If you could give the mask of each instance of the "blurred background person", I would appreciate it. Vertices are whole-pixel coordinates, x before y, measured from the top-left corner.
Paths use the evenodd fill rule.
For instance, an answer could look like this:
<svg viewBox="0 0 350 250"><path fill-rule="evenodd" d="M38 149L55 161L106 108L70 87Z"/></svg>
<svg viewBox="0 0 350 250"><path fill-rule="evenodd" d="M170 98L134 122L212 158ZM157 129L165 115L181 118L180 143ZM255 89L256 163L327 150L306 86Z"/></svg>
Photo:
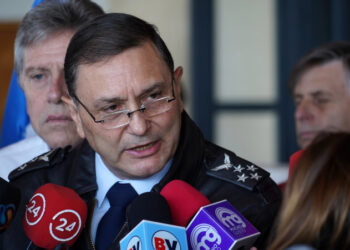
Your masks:
<svg viewBox="0 0 350 250"><path fill-rule="evenodd" d="M103 14L103 10L96 4L88 0L45 0L29 11L22 20L17 33L15 43L15 68L18 75L19 83L25 94L27 105L27 110L32 126L38 136L27 138L0 150L0 161L2 165L0 169L0 176L6 180L10 171L37 156L51 149L70 145L75 146L82 141L76 131L76 127L69 114L68 110L60 98L68 94L64 79L63 66L66 50L69 42L75 31L84 24L99 15Z"/></svg>
<svg viewBox="0 0 350 250"><path fill-rule="evenodd" d="M322 131L343 131L350 132L350 78L349 80L350 66L349 58L350 54L350 42L332 42L320 46L303 56L295 66L290 76L289 85L295 104L295 123L297 140L298 144L302 149L308 146L315 137Z"/></svg>
<svg viewBox="0 0 350 250"><path fill-rule="evenodd" d="M295 106L295 110L294 114L296 135L298 144L301 149L305 149L320 132L325 131L341 131L350 132L350 83L349 79L350 67L350 42L330 42L317 47L310 51L301 58L294 67L289 77L289 88L292 95ZM297 152L290 157L289 172L289 177L297 165L294 163L299 157L302 150ZM283 190L286 182L284 182L279 184Z"/></svg>
<svg viewBox="0 0 350 250"><path fill-rule="evenodd" d="M297 166L286 187L284 198L280 212L278 216L274 230L275 234L271 237L272 241L268 249L272 250L287 249L288 247L295 246L289 249L305 249L308 247L315 249L350 249L350 156L350 134L339 132L335 133L320 134L315 140L302 154L300 158L297 162Z"/></svg>

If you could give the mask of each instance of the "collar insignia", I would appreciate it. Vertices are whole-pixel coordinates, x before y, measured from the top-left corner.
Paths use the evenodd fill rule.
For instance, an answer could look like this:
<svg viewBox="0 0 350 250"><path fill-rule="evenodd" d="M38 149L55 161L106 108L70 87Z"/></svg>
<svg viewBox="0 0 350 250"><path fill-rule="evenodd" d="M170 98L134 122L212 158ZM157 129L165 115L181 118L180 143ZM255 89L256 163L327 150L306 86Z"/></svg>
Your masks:
<svg viewBox="0 0 350 250"><path fill-rule="evenodd" d="M248 177L248 175L247 177L244 173L241 175L237 175L238 179L238 181L245 182Z"/></svg>
<svg viewBox="0 0 350 250"><path fill-rule="evenodd" d="M224 169L228 170L233 167L233 163L232 165L229 157L227 154L224 154L224 164L218 166L212 169L212 171L218 171Z"/></svg>

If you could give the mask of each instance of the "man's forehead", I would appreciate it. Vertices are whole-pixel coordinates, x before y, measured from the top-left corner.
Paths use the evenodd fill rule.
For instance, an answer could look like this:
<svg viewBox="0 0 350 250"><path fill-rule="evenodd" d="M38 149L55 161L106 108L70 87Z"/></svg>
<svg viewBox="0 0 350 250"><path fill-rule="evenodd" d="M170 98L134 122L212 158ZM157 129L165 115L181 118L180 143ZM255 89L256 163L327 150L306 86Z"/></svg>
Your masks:
<svg viewBox="0 0 350 250"><path fill-rule="evenodd" d="M100 59L96 58L96 61L90 62L84 62L84 58L81 63L78 63L78 68L92 68L101 69L105 68L105 66L113 64L116 70L121 70L123 73L123 69L128 67L136 71L136 70L148 68L152 68L156 65L162 67L167 67L166 63L153 43L149 42L143 42L142 44L126 49L121 52L116 54L106 55ZM100 56L98 55L89 55L91 58ZM113 53L113 51L110 52Z"/></svg>
<svg viewBox="0 0 350 250"><path fill-rule="evenodd" d="M25 47L23 53L23 66L25 70L31 68L38 68L49 69L52 65L59 64L63 68L65 54L70 40L73 34L72 32L68 31L53 34L46 38L39 41L35 42L29 46Z"/></svg>
<svg viewBox="0 0 350 250"><path fill-rule="evenodd" d="M117 55L111 56L103 60L93 63L84 63L77 66L76 76L77 90L80 85L86 85L87 82L95 82L95 88L98 81L99 82L104 84L125 85L136 84L141 87L144 85L147 89L147 85L157 82L166 82L171 81L171 74L165 62L161 59L157 53L153 53L145 46L139 46L127 50Z"/></svg>
<svg viewBox="0 0 350 250"><path fill-rule="evenodd" d="M310 94L318 92L332 92L334 89L332 84L323 84L319 82L310 82L304 81L306 82L300 82L295 86L294 90L294 94L299 93Z"/></svg>
<svg viewBox="0 0 350 250"><path fill-rule="evenodd" d="M32 42L26 46L25 45L24 51L25 51L32 49L33 50L38 49L42 51L40 52L50 52L51 49L61 48L62 47L66 50L68 46L69 42L74 34L74 31L70 30L62 30L46 35L46 36Z"/></svg>
<svg viewBox="0 0 350 250"><path fill-rule="evenodd" d="M348 76L345 71L341 61L332 62L317 66L315 66L309 69L302 74L296 84L294 89L294 93L299 92L312 92L319 91L332 92L341 89L345 87L348 81Z"/></svg>

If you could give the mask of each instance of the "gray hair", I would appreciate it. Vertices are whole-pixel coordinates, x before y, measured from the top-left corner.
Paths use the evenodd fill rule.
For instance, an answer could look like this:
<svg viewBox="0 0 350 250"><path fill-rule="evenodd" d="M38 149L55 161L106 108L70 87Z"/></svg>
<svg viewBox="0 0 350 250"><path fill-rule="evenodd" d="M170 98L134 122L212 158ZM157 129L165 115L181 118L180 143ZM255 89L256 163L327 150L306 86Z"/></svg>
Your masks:
<svg viewBox="0 0 350 250"><path fill-rule="evenodd" d="M23 69L23 62L24 50L28 47L36 43L45 39L50 36L59 32L68 30L75 31L89 21L100 15L104 14L104 12L100 6L89 0L45 0L29 11L24 17L18 29L15 41L15 46L14 63L17 74L20 75Z"/></svg>

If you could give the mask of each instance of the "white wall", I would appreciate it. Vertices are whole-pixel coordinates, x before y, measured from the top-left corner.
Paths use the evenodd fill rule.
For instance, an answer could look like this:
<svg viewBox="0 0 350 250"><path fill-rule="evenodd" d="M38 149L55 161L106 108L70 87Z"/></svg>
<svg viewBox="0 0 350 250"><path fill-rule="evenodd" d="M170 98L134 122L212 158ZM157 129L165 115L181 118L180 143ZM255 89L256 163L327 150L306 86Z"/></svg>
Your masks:
<svg viewBox="0 0 350 250"><path fill-rule="evenodd" d="M0 21L2 22L7 21L18 21L22 19L22 18L28 9L29 10L33 2L33 0L0 0Z"/></svg>
<svg viewBox="0 0 350 250"><path fill-rule="evenodd" d="M216 0L215 3L216 30L215 37L216 78L215 83L217 84L215 94L216 100L221 103L228 102L242 102L259 101L268 103L275 100L276 96L276 39L275 16L275 0Z"/></svg>
<svg viewBox="0 0 350 250"><path fill-rule="evenodd" d="M277 97L276 66L276 41L275 0L215 0L215 7L215 88L215 101L222 104L249 103L260 103L273 104ZM277 115L274 111L254 112L225 112L217 113L214 120L215 127L214 136L217 143L232 150L243 157L263 165L276 165L278 154L278 133L277 129L278 121Z"/></svg>

